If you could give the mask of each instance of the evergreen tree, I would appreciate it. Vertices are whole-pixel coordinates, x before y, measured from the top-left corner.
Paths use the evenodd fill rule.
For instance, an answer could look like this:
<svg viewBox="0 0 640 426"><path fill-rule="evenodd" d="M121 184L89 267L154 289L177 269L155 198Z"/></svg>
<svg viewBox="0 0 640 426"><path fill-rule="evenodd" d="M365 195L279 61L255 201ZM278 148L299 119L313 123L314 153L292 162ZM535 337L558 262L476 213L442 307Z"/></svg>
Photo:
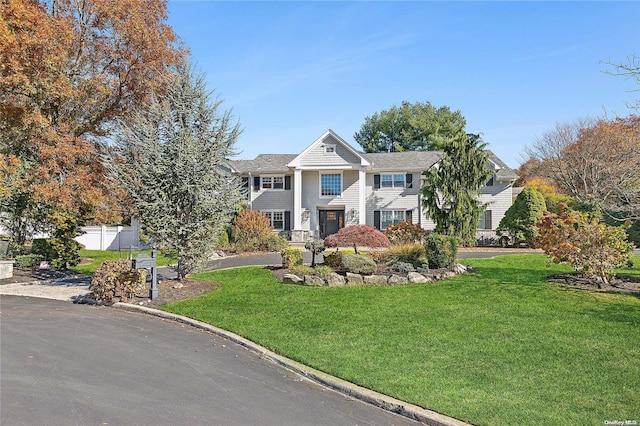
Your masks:
<svg viewBox="0 0 640 426"><path fill-rule="evenodd" d="M497 229L498 236L504 232L508 232L510 238L513 243L525 242L531 244L534 238L538 236L537 222L541 219L546 209L545 199L540 192L533 188L525 187L517 197L512 206L506 212Z"/></svg>
<svg viewBox="0 0 640 426"><path fill-rule="evenodd" d="M233 123L230 111L219 112L221 101L212 99L205 87L204 75L195 74L189 63L178 65L177 72L166 77L167 94L153 98L147 110L136 113L130 125L121 121L116 140L116 155L110 157L107 163L114 176L127 191L133 202L133 215L143 223L147 235L163 248L178 251L178 279L182 278L207 258L216 241L217 236L231 220L241 196L237 180L230 175L225 161L234 154L233 147L241 131L239 124Z"/></svg>
<svg viewBox="0 0 640 426"><path fill-rule="evenodd" d="M426 185L422 188L423 204L428 214L436 223L435 231L441 234L455 236L463 245L475 245L475 236L479 218L485 207L479 200L480 189L486 182L491 174L488 157L484 149L486 145L481 139L479 135L467 135L464 130L464 122L461 122L452 137L438 146L443 154L442 159L423 174L426 178Z"/></svg>

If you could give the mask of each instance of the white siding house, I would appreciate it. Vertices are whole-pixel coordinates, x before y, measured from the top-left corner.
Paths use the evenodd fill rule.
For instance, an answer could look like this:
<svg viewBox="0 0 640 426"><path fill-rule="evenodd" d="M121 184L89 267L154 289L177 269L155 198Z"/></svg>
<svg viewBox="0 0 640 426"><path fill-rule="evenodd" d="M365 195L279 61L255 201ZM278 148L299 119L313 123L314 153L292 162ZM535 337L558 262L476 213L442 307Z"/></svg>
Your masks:
<svg viewBox="0 0 640 426"><path fill-rule="evenodd" d="M231 170L241 176L247 196L249 208L263 212L270 220L276 231L286 231L293 241L304 241L313 237L323 238L351 224L367 224L383 230L391 223L407 220L429 230L435 227L434 222L427 217L423 211L420 187L424 184L421 173L438 163L442 155L439 151L430 151L363 154L357 151L332 130L328 130L299 154L260 154L253 160L230 161ZM481 201L489 205L479 224L478 234L479 238L494 236L497 226L512 202L512 186L517 177L514 172L488 150L493 176L482 189Z"/></svg>

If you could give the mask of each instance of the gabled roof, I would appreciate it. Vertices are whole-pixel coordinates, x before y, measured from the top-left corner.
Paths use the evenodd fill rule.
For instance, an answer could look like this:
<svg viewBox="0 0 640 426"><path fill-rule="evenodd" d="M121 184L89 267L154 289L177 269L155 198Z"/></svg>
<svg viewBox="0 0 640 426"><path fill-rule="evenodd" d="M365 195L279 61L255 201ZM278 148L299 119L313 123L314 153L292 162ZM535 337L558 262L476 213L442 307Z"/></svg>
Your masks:
<svg viewBox="0 0 640 426"><path fill-rule="evenodd" d="M229 165L238 173L260 173L264 174L275 173L282 174L291 172L291 168L300 167L302 158L320 144L324 144L329 139L340 144L360 161L360 165L366 167L369 172L421 172L428 169L442 158L443 154L439 151L413 151L382 153L360 153L330 129L310 145L300 154L259 154L254 160L243 160L229 161ZM518 177L514 171L510 168L490 150L486 150L490 161L495 167L496 178L501 181L515 181Z"/></svg>
<svg viewBox="0 0 640 426"><path fill-rule="evenodd" d="M506 181L511 180L515 181L520 177L501 160L490 150L484 150L488 155L491 162L495 164L497 169L495 174L498 180Z"/></svg>
<svg viewBox="0 0 640 426"><path fill-rule="evenodd" d="M291 161L288 166L293 168L302 166L305 157L319 145L324 143L328 139L332 139L343 146L346 150L355 156L360 162L360 166L369 166L369 162L363 155L363 154L357 151L349 144L331 129L328 129L324 134L317 139Z"/></svg>

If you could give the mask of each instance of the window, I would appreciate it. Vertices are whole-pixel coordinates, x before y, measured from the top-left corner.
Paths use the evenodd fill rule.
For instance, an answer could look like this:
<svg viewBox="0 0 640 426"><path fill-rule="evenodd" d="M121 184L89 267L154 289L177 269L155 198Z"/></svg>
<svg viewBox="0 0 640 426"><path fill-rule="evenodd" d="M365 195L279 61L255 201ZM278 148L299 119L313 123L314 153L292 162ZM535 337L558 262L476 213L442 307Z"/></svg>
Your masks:
<svg viewBox="0 0 640 426"><path fill-rule="evenodd" d="M273 189L284 189L284 177L282 176L275 176L277 177L273 177Z"/></svg>
<svg viewBox="0 0 640 426"><path fill-rule="evenodd" d="M262 214L269 219L271 225L273 229L279 231L284 230L284 211L262 211Z"/></svg>
<svg viewBox="0 0 640 426"><path fill-rule="evenodd" d="M284 176L261 176L261 189L273 189L280 190L284 189L284 180L285 182Z"/></svg>
<svg viewBox="0 0 640 426"><path fill-rule="evenodd" d="M380 186L378 187L385 188L405 188L405 174L380 174Z"/></svg>
<svg viewBox="0 0 640 426"><path fill-rule="evenodd" d="M240 190L242 195L246 197L248 197L249 191L249 177L241 177L241 183Z"/></svg>
<svg viewBox="0 0 640 426"><path fill-rule="evenodd" d="M326 145L325 144L324 149L325 154L331 154L335 153L335 145Z"/></svg>
<svg viewBox="0 0 640 426"><path fill-rule="evenodd" d="M405 210L395 210L393 211L381 211L381 221L380 225L381 225L380 229L382 230L386 229L389 225L398 223L405 220Z"/></svg>
<svg viewBox="0 0 640 426"><path fill-rule="evenodd" d="M495 178L494 180L495 175L492 175L490 179L486 182L486 186L493 186L494 184L494 182Z"/></svg>
<svg viewBox="0 0 640 426"><path fill-rule="evenodd" d="M479 229L484 229L488 230L492 229L492 212L491 210L487 210L480 216L479 221Z"/></svg>
<svg viewBox="0 0 640 426"><path fill-rule="evenodd" d="M341 180L341 174L320 174L320 196L341 196L342 187Z"/></svg>

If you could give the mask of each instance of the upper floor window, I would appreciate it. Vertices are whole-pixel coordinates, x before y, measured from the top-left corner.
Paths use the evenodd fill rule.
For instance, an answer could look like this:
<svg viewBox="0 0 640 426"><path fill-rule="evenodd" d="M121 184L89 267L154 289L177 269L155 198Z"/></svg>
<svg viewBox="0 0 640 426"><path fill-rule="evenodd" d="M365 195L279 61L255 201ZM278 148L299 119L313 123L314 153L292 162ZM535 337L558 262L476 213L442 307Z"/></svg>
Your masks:
<svg viewBox="0 0 640 426"><path fill-rule="evenodd" d="M331 154L335 153L336 146L334 145L326 145L325 144L324 149L325 154Z"/></svg>
<svg viewBox="0 0 640 426"><path fill-rule="evenodd" d="M381 188L389 188L393 187L398 188L405 188L405 174L380 174L381 184Z"/></svg>
<svg viewBox="0 0 640 426"><path fill-rule="evenodd" d="M341 196L342 189L342 185L341 181L342 175L338 173L328 173L320 175L320 196Z"/></svg>
<svg viewBox="0 0 640 426"><path fill-rule="evenodd" d="M493 186L495 181L495 175L492 175L488 181L486 182L486 186Z"/></svg>
<svg viewBox="0 0 640 426"><path fill-rule="evenodd" d="M261 189L284 189L284 176L261 176Z"/></svg>

